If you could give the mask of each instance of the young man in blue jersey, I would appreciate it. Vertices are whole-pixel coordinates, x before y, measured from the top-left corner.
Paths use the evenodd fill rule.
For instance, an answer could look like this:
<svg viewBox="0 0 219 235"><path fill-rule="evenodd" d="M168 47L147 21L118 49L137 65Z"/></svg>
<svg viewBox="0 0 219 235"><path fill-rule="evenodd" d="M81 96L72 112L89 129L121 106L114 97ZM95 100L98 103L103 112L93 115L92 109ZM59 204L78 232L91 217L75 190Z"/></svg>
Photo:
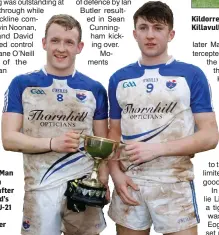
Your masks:
<svg viewBox="0 0 219 235"><path fill-rule="evenodd" d="M208 82L203 72L196 66L176 61L173 57L168 55L167 48L168 43L174 38L173 21L173 14L168 5L159 1L149 1L139 8L134 15L134 29L133 33L141 52L140 60L121 69L114 73L110 79L109 86L110 114L110 127L109 138L121 141L127 144L119 156L123 159L120 163L113 161L109 163L110 171L115 187L108 215L117 223L117 235L150 235L150 228L153 223L156 232L174 235L196 235L199 220L193 182L193 166L190 158L196 153L215 148L218 142L218 131L214 113L212 107ZM129 160L124 160L125 156ZM194 132L195 125L197 130Z"/></svg>
<svg viewBox="0 0 219 235"><path fill-rule="evenodd" d="M5 95L5 104L2 119L2 135L3 145L6 150L23 152L24 157L25 193L23 215L22 234L29 235L60 235L63 231L65 235L75 234L86 235L95 235L102 231L106 226L101 208L87 207L85 211L77 213L66 208L66 199L64 195L67 185L67 181L80 178L91 172L93 164L92 160L86 157L80 152L84 150L83 143L80 143L80 131L84 134L106 137L108 129L107 122L108 114L106 90L100 83L75 70L75 56L80 53L83 47L81 39L81 27L78 21L68 15L55 15L47 23L44 37L42 41L43 48L47 53L47 64L42 70L18 76L13 79ZM107 178L107 171L102 169L101 179Z"/></svg>

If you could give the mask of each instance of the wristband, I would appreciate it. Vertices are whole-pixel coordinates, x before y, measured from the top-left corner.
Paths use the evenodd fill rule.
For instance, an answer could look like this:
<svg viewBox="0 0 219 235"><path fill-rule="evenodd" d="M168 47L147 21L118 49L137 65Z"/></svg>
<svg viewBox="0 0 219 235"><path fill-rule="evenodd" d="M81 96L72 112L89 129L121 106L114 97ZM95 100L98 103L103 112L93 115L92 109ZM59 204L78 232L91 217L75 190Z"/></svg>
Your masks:
<svg viewBox="0 0 219 235"><path fill-rule="evenodd" d="M50 143L49 148L50 146L50 151L52 151L52 145L51 147L52 141L53 138L50 138Z"/></svg>

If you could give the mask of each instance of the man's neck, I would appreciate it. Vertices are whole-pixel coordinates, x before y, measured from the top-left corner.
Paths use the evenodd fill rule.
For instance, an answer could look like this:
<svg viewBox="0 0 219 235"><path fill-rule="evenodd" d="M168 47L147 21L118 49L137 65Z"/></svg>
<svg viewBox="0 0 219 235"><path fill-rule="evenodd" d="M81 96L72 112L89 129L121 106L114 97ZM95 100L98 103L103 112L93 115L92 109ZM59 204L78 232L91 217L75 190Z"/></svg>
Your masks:
<svg viewBox="0 0 219 235"><path fill-rule="evenodd" d="M165 64L170 60L172 56L171 56L167 54L162 56L154 57L147 57L142 54L142 56L139 61L140 61L140 64L148 66L158 65L161 64Z"/></svg>
<svg viewBox="0 0 219 235"><path fill-rule="evenodd" d="M46 73L51 74L57 76L63 77L68 76L73 74L75 70L75 69L73 66L71 69L65 70L56 69L49 67L51 66L46 65L44 66Z"/></svg>

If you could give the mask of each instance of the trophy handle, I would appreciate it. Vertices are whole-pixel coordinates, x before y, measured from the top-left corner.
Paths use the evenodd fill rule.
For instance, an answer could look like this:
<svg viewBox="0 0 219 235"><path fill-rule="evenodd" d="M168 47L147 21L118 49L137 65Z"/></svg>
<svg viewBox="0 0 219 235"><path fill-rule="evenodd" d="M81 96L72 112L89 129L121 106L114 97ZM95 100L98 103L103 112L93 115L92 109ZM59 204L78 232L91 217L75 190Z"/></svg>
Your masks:
<svg viewBox="0 0 219 235"><path fill-rule="evenodd" d="M111 160L117 161L124 160L128 160L129 158L130 157L125 157L113 158L117 151L122 148L126 146L128 144L123 143L119 143L118 147L112 152L110 157L108 158Z"/></svg>
<svg viewBox="0 0 219 235"><path fill-rule="evenodd" d="M94 159L85 151L80 150L80 148L76 149L81 153L87 157L89 157L90 159Z"/></svg>
<svg viewBox="0 0 219 235"><path fill-rule="evenodd" d="M86 138L86 135L82 134L80 134L80 137L84 139Z"/></svg>
<svg viewBox="0 0 219 235"><path fill-rule="evenodd" d="M83 151L79 149L81 148L76 149L81 153L87 157L90 157L88 158L93 159L85 150ZM84 139L85 140L86 139L86 135L82 134L80 134L80 137Z"/></svg>

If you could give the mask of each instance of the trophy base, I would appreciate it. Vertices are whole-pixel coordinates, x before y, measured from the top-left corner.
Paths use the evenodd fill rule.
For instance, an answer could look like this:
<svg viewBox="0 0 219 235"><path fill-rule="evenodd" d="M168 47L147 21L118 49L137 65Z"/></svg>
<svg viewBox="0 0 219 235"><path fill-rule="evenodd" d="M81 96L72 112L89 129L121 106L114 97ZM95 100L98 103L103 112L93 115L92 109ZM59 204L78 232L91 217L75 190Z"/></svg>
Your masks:
<svg viewBox="0 0 219 235"><path fill-rule="evenodd" d="M67 208L77 212L81 211L85 210L86 206L98 207L103 208L108 202L105 197L106 193L106 189L103 187L100 188L92 187L85 185L84 185L83 181L75 182L74 180L68 182L68 186L65 194L67 197ZM80 210L80 208L84 209Z"/></svg>

